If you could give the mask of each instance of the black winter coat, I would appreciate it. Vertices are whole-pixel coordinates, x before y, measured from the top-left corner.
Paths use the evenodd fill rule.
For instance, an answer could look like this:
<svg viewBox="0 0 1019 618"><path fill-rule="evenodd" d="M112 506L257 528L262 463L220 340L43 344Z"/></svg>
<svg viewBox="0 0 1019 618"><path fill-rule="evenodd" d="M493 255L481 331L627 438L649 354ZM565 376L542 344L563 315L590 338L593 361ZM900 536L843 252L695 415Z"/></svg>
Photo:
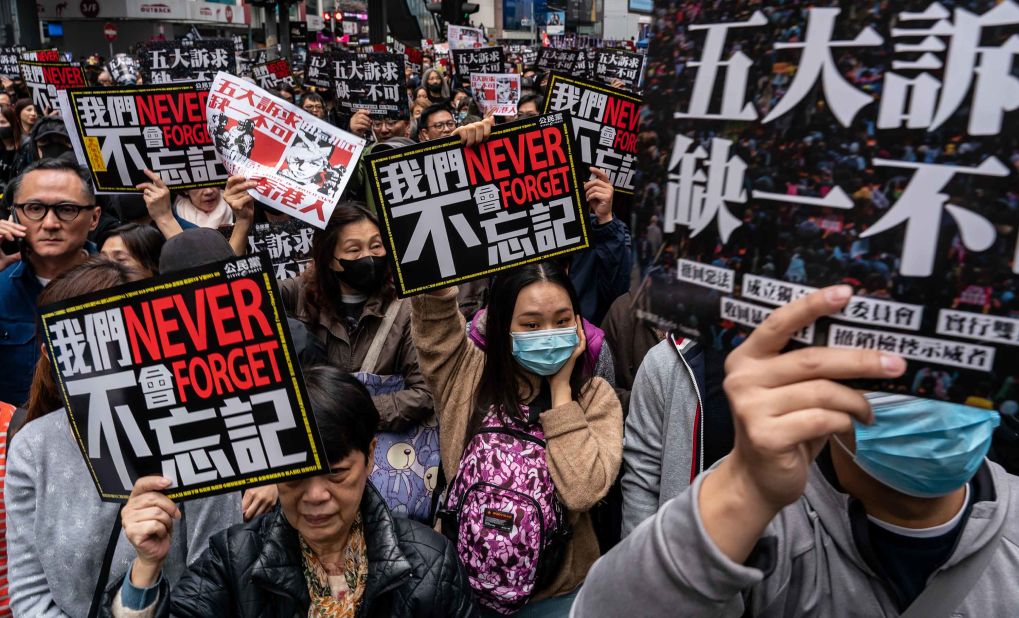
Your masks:
<svg viewBox="0 0 1019 618"><path fill-rule="evenodd" d="M209 546L175 585L168 601L169 585L162 579L155 617L257 617L306 618L311 603L303 571L298 534L278 508L243 525L236 525L211 537ZM357 617L475 617L478 613L466 575L460 565L453 545L444 537L418 522L393 516L370 482L366 487L361 507L367 549L368 567L366 588ZM111 617L112 600L122 585L122 579L108 588L103 614Z"/></svg>

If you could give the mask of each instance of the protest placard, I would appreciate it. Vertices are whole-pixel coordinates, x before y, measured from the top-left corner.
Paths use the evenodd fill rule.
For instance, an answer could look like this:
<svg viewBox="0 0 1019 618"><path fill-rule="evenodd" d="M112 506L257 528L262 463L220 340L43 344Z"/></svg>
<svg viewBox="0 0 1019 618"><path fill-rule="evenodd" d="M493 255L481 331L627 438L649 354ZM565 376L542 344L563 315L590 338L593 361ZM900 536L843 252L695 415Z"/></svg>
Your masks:
<svg viewBox="0 0 1019 618"><path fill-rule="evenodd" d="M236 63L234 42L229 39L179 39L181 40L152 42L143 44L138 47L138 62L148 84L161 84L188 81L210 82L217 71L236 71Z"/></svg>
<svg viewBox="0 0 1019 618"><path fill-rule="evenodd" d="M158 473L174 482L165 495L178 501L316 474L328 469L270 264L264 255L242 257L184 272L148 279L42 307L41 327L75 438L103 501L126 501L137 478Z"/></svg>
<svg viewBox="0 0 1019 618"><path fill-rule="evenodd" d="M208 132L205 109L209 91L199 89L196 83L149 86L134 86L68 90L60 93L61 112L79 162L88 168L96 193L137 193L136 184L150 181L144 173L145 168L155 171L170 188L180 189L222 186L227 178L226 171L217 158L214 144Z"/></svg>
<svg viewBox="0 0 1019 618"><path fill-rule="evenodd" d="M48 49L25 51L21 53L20 59L23 60L33 62L71 62L73 59L69 52L61 52L55 48Z"/></svg>
<svg viewBox="0 0 1019 618"><path fill-rule="evenodd" d="M808 341L815 345L888 351L905 357L910 365L903 379L855 386L990 407L1019 397L1014 375L1019 362L1019 282L1016 148L1007 138L1019 125L1014 109L1016 80L1008 60L1008 34L993 23L1015 32L1019 11L1015 2L970 2L963 14L937 1L913 12L894 2L862 15L840 7L811 7L772 21L778 2L765 2L751 10L736 2L720 2L709 15L686 12L696 3L669 0L655 5L670 41L653 46L645 89L659 152L641 171L655 189L649 207L661 213L664 232L678 236L673 275L684 292L676 300L712 299L687 313L685 328L726 351L741 342L770 311L820 287L840 283L851 285L855 294L843 311L817 323ZM957 55L973 40L986 41L975 54ZM690 70L674 72L679 57ZM698 15L677 23L675 15Z"/></svg>
<svg viewBox="0 0 1019 618"><path fill-rule="evenodd" d="M570 75L574 70L578 59L578 55L583 52L578 50L566 48L543 47L538 51L534 66L540 71L545 73L555 71Z"/></svg>
<svg viewBox="0 0 1019 618"><path fill-rule="evenodd" d="M271 221L253 224L249 237L249 251L253 253L266 252L272 266L274 276L278 281L299 276L306 270L312 259L311 250L314 228L299 220L293 218L282 221Z"/></svg>
<svg viewBox="0 0 1019 618"><path fill-rule="evenodd" d="M303 83L307 86L312 86L318 89L330 89L332 83L330 77L330 72L331 54L322 52L308 52Z"/></svg>
<svg viewBox="0 0 1019 618"><path fill-rule="evenodd" d="M10 78L20 76L19 61L25 50L25 46L8 46L4 47L0 47L0 75Z"/></svg>
<svg viewBox="0 0 1019 618"><path fill-rule="evenodd" d="M486 114L490 112L498 116L517 116L517 106L520 96L520 75L510 73L488 74L480 73L472 73L470 77L471 91L482 112Z"/></svg>
<svg viewBox="0 0 1019 618"><path fill-rule="evenodd" d="M58 92L70 88L87 86L85 74L81 66L77 63L57 62L41 62L22 60L19 63L22 77L26 86L31 91L33 103L41 115L59 107Z"/></svg>
<svg viewBox="0 0 1019 618"><path fill-rule="evenodd" d="M585 248L589 243L586 214L583 209L567 115L558 113L495 126L489 139L477 146L466 149L456 137L368 155L366 159L398 295L403 297L489 275L525 263L538 261Z"/></svg>
<svg viewBox="0 0 1019 618"><path fill-rule="evenodd" d="M135 58L126 54L121 53L116 55L107 62L107 69L110 73L114 83L120 85L129 85L136 84L139 73L139 67Z"/></svg>
<svg viewBox="0 0 1019 618"><path fill-rule="evenodd" d="M338 107L348 113L364 110L377 118L409 118L410 113L406 87L406 80L403 56L395 53L358 53L335 52L331 60L331 77Z"/></svg>
<svg viewBox="0 0 1019 618"><path fill-rule="evenodd" d="M643 54L617 49L599 49L594 52L594 58L590 73L594 79L608 83L615 79L622 81L627 89L636 90L640 80L644 58Z"/></svg>
<svg viewBox="0 0 1019 618"><path fill-rule="evenodd" d="M290 64L286 59L283 58L252 65L252 75L258 85L263 88L268 89L277 89L284 85L293 86L293 81Z"/></svg>
<svg viewBox="0 0 1019 618"><path fill-rule="evenodd" d="M364 140L340 129L240 78L221 72L216 75L207 103L208 125L220 157L229 173L258 181L258 186L248 192L256 199L284 213L320 228L324 228L355 168L365 144Z"/></svg>
<svg viewBox="0 0 1019 618"><path fill-rule="evenodd" d="M545 112L570 111L574 141L577 148L576 157L587 166L598 167L606 172L616 191L623 194L632 194L635 189L634 182L637 152L637 137L641 99L630 93L595 83L554 74L549 81L545 99Z"/></svg>
<svg viewBox="0 0 1019 618"><path fill-rule="evenodd" d="M502 47L486 47L474 49L455 49L451 50L455 71L461 81L469 84L470 75L474 73L503 73L505 69L505 57Z"/></svg>
<svg viewBox="0 0 1019 618"><path fill-rule="evenodd" d="M480 47L485 43L485 35L483 29L464 26L447 25L447 41L449 50L458 49L466 49Z"/></svg>

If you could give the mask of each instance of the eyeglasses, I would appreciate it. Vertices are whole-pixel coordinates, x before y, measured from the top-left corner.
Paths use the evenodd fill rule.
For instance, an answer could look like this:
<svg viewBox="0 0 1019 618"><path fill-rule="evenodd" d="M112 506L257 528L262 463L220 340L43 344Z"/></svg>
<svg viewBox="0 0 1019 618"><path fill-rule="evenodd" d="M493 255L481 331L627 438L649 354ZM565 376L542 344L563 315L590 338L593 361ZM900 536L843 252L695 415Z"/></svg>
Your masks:
<svg viewBox="0 0 1019 618"><path fill-rule="evenodd" d="M427 129L446 130L452 130L456 128L458 124L453 120L448 121L435 123L426 127Z"/></svg>
<svg viewBox="0 0 1019 618"><path fill-rule="evenodd" d="M403 120L385 119L383 120L372 120L371 126L375 129L380 129L384 127L391 129L396 127Z"/></svg>
<svg viewBox="0 0 1019 618"><path fill-rule="evenodd" d="M324 106L317 104L309 104L303 107L304 111L320 111L324 110Z"/></svg>
<svg viewBox="0 0 1019 618"><path fill-rule="evenodd" d="M38 202L26 202L28 203L14 204L14 208L19 210L29 219L33 221L42 221L48 214L48 212L52 210L60 221L67 222L75 220L83 210L89 210L97 207L93 204L89 205L83 205L65 202L54 204L45 204Z"/></svg>

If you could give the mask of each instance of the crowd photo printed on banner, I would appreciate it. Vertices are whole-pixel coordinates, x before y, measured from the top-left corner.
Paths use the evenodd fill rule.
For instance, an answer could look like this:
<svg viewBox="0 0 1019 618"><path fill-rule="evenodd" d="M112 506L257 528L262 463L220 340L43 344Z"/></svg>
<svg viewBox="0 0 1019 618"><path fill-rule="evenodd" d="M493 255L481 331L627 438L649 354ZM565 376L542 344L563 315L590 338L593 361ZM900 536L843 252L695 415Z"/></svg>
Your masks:
<svg viewBox="0 0 1019 618"><path fill-rule="evenodd" d="M324 228L355 168L365 144L364 140L331 125L240 78L221 72L216 75L208 100L207 109L208 126L221 159L229 174L257 180L258 186L249 192L254 198L275 209L319 228Z"/></svg>
<svg viewBox="0 0 1019 618"><path fill-rule="evenodd" d="M498 125L488 140L475 147L465 148L456 137L368 155L366 159L393 270L398 295L403 297L477 278L522 264L560 255L589 247L587 220L582 203L567 115L559 113Z"/></svg>
<svg viewBox="0 0 1019 618"><path fill-rule="evenodd" d="M160 86L132 86L112 88L76 89L61 92L61 111L78 160L89 170L96 193L140 192L135 185L149 181L143 170L148 169L158 174L169 187L180 189L222 186L227 176L208 131L206 104L209 92L192 83Z"/></svg>
<svg viewBox="0 0 1019 618"><path fill-rule="evenodd" d="M637 168L637 138L640 116L641 98L627 92L591 82L553 74L549 82L545 100L545 113L569 111L579 161L605 171L617 192L625 195L634 193Z"/></svg>
<svg viewBox="0 0 1019 618"><path fill-rule="evenodd" d="M822 322L803 340L816 345L875 349L899 354L911 362L905 378L866 387L938 399L1017 397L1006 392L1019 360L1019 289L1016 150L1015 77L1011 69L1014 52L1004 42L1017 33L1019 4L974 1L962 13L936 1L919 12L902 11L893 3L863 14L832 7L812 7L780 24L738 2L726 2L655 41L645 87L662 153L643 170L657 192L665 232L681 235L674 275L684 287L684 300L711 298L682 325L727 352L774 309L817 288L838 283L851 284L856 294L842 312ZM664 14L681 15L695 3L669 1ZM957 65L965 41L985 41ZM692 69L677 76L675 62L684 62ZM806 35L790 40L793 29Z"/></svg>
<svg viewBox="0 0 1019 618"><path fill-rule="evenodd" d="M126 501L137 478L155 473L173 481L165 495L174 500L184 500L317 474L328 469L281 304L273 272L266 256L241 257L174 275L144 280L41 308L41 326L76 439L104 501Z"/></svg>
<svg viewBox="0 0 1019 618"><path fill-rule="evenodd" d="M517 112L517 106L520 96L520 75L513 73L500 73L496 74L472 73L470 77L471 91L483 113L491 113L497 116L515 116Z"/></svg>

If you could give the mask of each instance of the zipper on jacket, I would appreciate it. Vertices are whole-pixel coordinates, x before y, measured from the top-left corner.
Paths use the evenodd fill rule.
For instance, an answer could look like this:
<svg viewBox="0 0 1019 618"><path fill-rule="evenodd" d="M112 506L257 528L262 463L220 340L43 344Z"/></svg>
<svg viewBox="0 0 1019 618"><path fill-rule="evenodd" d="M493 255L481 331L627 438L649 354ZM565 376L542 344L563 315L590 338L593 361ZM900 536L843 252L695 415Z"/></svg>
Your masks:
<svg viewBox="0 0 1019 618"><path fill-rule="evenodd" d="M677 348L677 352L692 382L697 399L698 409L700 410L701 418L698 424L698 474L704 471L704 420L705 412L696 378L692 369L682 353Z"/></svg>

